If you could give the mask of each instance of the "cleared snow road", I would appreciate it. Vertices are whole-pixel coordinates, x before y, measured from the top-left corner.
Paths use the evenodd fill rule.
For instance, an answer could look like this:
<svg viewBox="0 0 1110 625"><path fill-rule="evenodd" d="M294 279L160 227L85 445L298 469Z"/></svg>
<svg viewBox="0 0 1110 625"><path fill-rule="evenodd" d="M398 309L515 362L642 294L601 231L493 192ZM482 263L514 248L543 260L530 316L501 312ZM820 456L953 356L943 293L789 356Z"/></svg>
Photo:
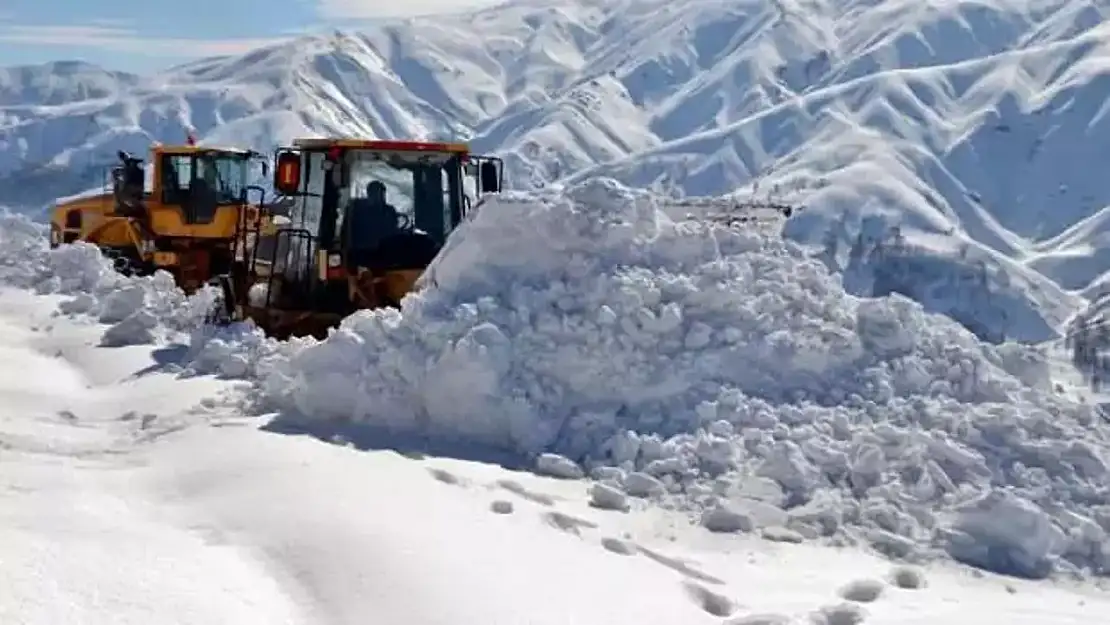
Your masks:
<svg viewBox="0 0 1110 625"><path fill-rule="evenodd" d="M0 623L7 625L128 625L210 625L214 623L263 624L300 623L295 606L262 566L238 549L208 545L200 535L160 519L158 509L142 497L142 489L132 488L136 470L117 452L124 399L107 387L96 385L96 379L111 373L109 364L92 375L64 359L64 345L44 344L31 329L21 307L29 302L17 294L4 293L0 301Z"/></svg>

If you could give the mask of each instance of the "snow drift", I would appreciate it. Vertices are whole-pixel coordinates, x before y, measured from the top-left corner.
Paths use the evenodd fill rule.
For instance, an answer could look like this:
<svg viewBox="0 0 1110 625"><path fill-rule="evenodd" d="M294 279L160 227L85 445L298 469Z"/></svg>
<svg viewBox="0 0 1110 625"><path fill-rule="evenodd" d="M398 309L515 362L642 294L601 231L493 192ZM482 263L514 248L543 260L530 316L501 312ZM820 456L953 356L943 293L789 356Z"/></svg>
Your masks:
<svg viewBox="0 0 1110 625"><path fill-rule="evenodd" d="M1095 409L1052 394L1047 357L1025 346L985 344L954 322L902 297L862 299L846 294L836 276L779 237L691 220L674 220L657 198L596 178L560 194L512 195L490 200L454 236L425 279L425 290L406 298L401 309L351 315L328 340L276 344L243 327L193 333L190 369L252 378L256 398L286 422L309 428L343 422L390 434L539 456L568 476L576 472L542 454L558 453L579 463L611 488L706 514L706 527L727 516L733 529L783 524L802 536L865 543L898 557L925 557L940 550L979 566L1030 576L1066 569L1109 570L1110 493L1106 459L1108 430ZM1 249L38 260L39 272L11 271L26 283L54 284L47 277L67 257L96 265L92 253L80 247L45 252L3 240ZM84 284L81 309L100 311L125 285L96 271ZM143 280L147 300L160 307L162 282ZM163 308L152 316L180 328L187 316Z"/></svg>

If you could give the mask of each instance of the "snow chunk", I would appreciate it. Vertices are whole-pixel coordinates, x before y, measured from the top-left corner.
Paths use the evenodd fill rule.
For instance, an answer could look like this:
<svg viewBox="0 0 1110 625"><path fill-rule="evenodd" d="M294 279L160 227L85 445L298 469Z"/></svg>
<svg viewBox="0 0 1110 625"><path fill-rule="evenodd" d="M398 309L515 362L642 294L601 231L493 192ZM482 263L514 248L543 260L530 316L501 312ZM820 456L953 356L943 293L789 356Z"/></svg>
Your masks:
<svg viewBox="0 0 1110 625"><path fill-rule="evenodd" d="M804 542L805 538L800 533L785 527L768 527L761 530L760 534L762 538L774 542L779 542L797 544Z"/></svg>
<svg viewBox="0 0 1110 625"><path fill-rule="evenodd" d="M633 472L626 476L623 483L625 491L630 495L637 497L651 497L660 495L666 492L666 487L661 481L652 476L642 472Z"/></svg>
<svg viewBox="0 0 1110 625"><path fill-rule="evenodd" d="M536 461L536 469L538 473L566 479L581 479L586 475L580 466L573 461L561 455L550 453L544 453L539 456Z"/></svg>
<svg viewBox="0 0 1110 625"><path fill-rule="evenodd" d="M620 489L613 485L602 482L598 482L593 484L590 489L590 504L595 507L606 510L627 511L631 508L627 497Z"/></svg>
<svg viewBox="0 0 1110 625"><path fill-rule="evenodd" d="M1065 535L1048 514L1027 500L1006 492L994 491L960 507L951 526L952 533L948 549L954 558L986 569L1005 574L1036 578L1048 575L1052 569L1051 558L1059 554L1065 544Z"/></svg>
<svg viewBox="0 0 1110 625"><path fill-rule="evenodd" d="M746 515L723 504L719 504L704 513L701 519L701 525L710 531L724 533L749 532L755 530L755 525L751 518Z"/></svg>
<svg viewBox="0 0 1110 625"><path fill-rule="evenodd" d="M158 321L150 312L140 309L119 320L119 322L107 329L102 336L101 345L107 347L117 347L146 344L152 343L155 339L154 329L158 327Z"/></svg>

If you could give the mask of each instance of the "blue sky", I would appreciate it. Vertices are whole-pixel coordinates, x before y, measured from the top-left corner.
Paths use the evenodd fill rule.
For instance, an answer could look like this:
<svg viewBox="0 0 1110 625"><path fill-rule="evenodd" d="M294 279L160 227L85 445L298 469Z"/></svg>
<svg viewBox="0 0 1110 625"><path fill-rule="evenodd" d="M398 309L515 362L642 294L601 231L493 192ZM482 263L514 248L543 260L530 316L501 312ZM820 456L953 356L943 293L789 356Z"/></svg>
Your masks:
<svg viewBox="0 0 1110 625"><path fill-rule="evenodd" d="M152 71L200 57L243 52L254 47L299 34L333 28L354 29L375 19L452 11L494 4L493 0L0 0L0 66L40 63L55 60L84 60L112 69L140 72Z"/></svg>

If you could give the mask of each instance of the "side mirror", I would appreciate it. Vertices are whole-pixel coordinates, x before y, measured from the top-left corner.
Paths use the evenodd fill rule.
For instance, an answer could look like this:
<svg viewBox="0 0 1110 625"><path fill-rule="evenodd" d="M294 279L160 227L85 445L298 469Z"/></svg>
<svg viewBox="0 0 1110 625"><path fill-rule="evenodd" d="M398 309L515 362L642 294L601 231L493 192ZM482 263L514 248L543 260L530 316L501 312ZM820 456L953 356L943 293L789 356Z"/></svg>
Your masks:
<svg viewBox="0 0 1110 625"><path fill-rule="evenodd" d="M495 163L491 161L483 161L480 166L480 187L479 192L484 193L496 193L500 192L500 173Z"/></svg>

